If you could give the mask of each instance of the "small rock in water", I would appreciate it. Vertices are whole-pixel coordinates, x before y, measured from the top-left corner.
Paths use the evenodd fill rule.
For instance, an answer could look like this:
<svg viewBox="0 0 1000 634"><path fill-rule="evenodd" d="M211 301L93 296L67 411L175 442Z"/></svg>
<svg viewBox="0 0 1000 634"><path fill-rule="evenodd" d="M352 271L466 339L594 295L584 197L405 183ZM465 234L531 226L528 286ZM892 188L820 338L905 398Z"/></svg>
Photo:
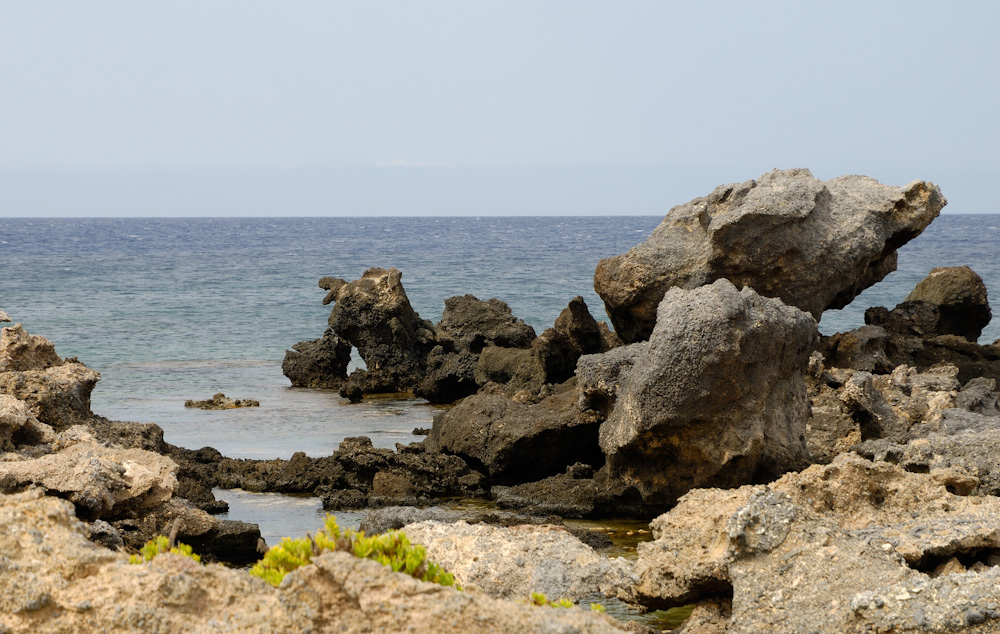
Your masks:
<svg viewBox="0 0 1000 634"><path fill-rule="evenodd" d="M421 435L425 436L429 434L430 432L430 428L424 428L418 427L414 429L413 428L412 434L415 435Z"/></svg>
<svg viewBox="0 0 1000 634"><path fill-rule="evenodd" d="M202 409L207 410L221 410L248 407L257 407L260 405L259 401L251 399L231 399L227 397L222 393L217 393L211 399L201 401L189 400L185 401L185 407Z"/></svg>

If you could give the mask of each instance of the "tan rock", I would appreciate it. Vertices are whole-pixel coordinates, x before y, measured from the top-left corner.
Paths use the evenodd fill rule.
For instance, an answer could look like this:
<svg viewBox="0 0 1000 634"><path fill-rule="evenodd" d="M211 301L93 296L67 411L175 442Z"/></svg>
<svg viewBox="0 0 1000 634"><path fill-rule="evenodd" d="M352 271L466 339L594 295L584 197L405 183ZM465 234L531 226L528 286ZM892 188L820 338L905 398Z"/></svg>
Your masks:
<svg viewBox="0 0 1000 634"><path fill-rule="evenodd" d="M614 587L632 582L631 565L622 558L611 559L597 553L568 532L564 527L549 525L526 525L507 527L484 524L468 524L462 521L451 524L431 521L407 525L402 530L413 543L423 544L427 549L428 557L455 574L461 583L474 585L496 599L527 600L533 592L543 592L549 599L567 598L574 601L596 593L608 593Z"/></svg>
<svg viewBox="0 0 1000 634"><path fill-rule="evenodd" d="M6 327L0 330L0 372L10 371L43 370L50 367L62 365L63 360L56 354L54 344L43 337L30 335L24 330L22 324L17 324L11 327Z"/></svg>
<svg viewBox="0 0 1000 634"><path fill-rule="evenodd" d="M88 542L84 525L74 518L70 503L32 491L2 498L0 506L0 549L3 574L0 578L0 631L16 634L95 632L118 634L139 632L180 633L237 632L241 633L414 632L559 632L587 634L608 634L621 631L616 623L604 616L577 609L554 609L497 601L475 591L462 592L413 579L368 560L359 560L345 553L323 554L312 564L288 575L280 589L270 586L242 571L215 565L201 565L179 555L160 555L148 564L129 565L122 556Z"/></svg>

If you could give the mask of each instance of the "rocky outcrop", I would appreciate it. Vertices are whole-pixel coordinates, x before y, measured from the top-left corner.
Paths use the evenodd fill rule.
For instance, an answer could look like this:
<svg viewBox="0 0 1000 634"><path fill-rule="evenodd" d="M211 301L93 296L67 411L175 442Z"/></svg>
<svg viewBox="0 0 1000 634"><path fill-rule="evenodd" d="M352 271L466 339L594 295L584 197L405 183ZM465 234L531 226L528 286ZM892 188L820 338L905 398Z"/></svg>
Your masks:
<svg viewBox="0 0 1000 634"><path fill-rule="evenodd" d="M419 382L425 368L426 356L436 343L433 324L421 319L411 306L401 282L402 273L396 269L369 268L358 280L351 282L334 278L321 278L319 287L329 290L323 304L335 303L329 319L329 325L336 334L356 349L366 365L366 370L358 370L348 379L361 386L362 392L385 391L404 391Z"/></svg>
<svg viewBox="0 0 1000 634"><path fill-rule="evenodd" d="M980 276L967 266L934 268L903 301L925 301L937 307L938 317L935 329L936 334L943 335L953 334L975 342L989 323L992 315L987 298L987 289Z"/></svg>
<svg viewBox="0 0 1000 634"><path fill-rule="evenodd" d="M494 346L506 348L527 348L536 337L534 329L520 319L516 318L507 304L495 298L484 301L468 294L463 296L455 296L446 299L442 318L437 325L438 340L453 351L478 353L488 346Z"/></svg>
<svg viewBox="0 0 1000 634"><path fill-rule="evenodd" d="M257 460L221 458L212 477L218 486L258 492L312 493L322 498L324 507L331 510L396 505L429 504L434 498L484 495L483 476L458 457L425 451L419 444L397 445L397 450L373 447L369 437L346 438L332 456L312 458L298 451L290 460Z"/></svg>
<svg viewBox="0 0 1000 634"><path fill-rule="evenodd" d="M72 516L72 506L64 501L28 492L3 498L0 508L0 552L4 552L4 592L0 599L0 629L11 634L90 631L127 632L143 631L208 633L222 631L295 633L337 631L346 634L411 628L415 631L500 633L558 631L600 634L622 631L618 625L606 617L581 610L556 610L498 601L472 589L465 592L415 580L372 561L358 559L344 552L322 554L313 563L289 574L280 588L272 587L241 570L215 565L201 565L183 556L163 554L146 564L129 565L121 555L87 541L87 529Z"/></svg>
<svg viewBox="0 0 1000 634"><path fill-rule="evenodd" d="M621 593L622 597L654 608L706 600L731 602L732 615L727 625L730 632L871 631L955 631L967 625L968 610L1000 602L1000 570L989 563L1000 543L999 498L968 498L952 494L933 475L912 474L888 463L874 463L846 453L827 466L813 466L801 473L789 474L770 485L727 490L693 490L674 509L651 523L656 541L641 545L635 571L640 582ZM954 591L956 600L942 600Z"/></svg>
<svg viewBox="0 0 1000 634"><path fill-rule="evenodd" d="M550 599L565 598L575 601L597 593L610 593L613 588L633 583L630 566L623 558L610 559L595 552L561 526L544 525L501 527L486 524L450 523L424 521L406 526L402 529L412 542L424 545L430 558L454 573L461 583L475 586L494 598L512 600L527 600L533 592L542 592Z"/></svg>
<svg viewBox="0 0 1000 634"><path fill-rule="evenodd" d="M691 488L706 486L735 486L755 481L766 481L780 473L809 464L804 435L809 406L804 377L809 355L817 338L815 321L807 314L745 288L740 292L728 280L721 280L693 290L671 289L662 299L650 343L614 350L616 361L584 381L584 392L599 392L600 383L615 389L603 394L604 401L614 401L612 412L600 427L600 443L611 479L635 488L644 499L667 505ZM635 356L630 364L619 361L630 347ZM611 367L622 371L616 378L609 377Z"/></svg>
<svg viewBox="0 0 1000 634"><path fill-rule="evenodd" d="M823 355L826 366L869 371L885 375L901 364L924 369L944 363L953 365L959 369L958 379L963 384L974 378L1000 379L1000 341L986 346L974 342L990 319L990 309L986 300L986 289L978 275L967 267L935 268L910 294L905 301L890 310L883 307L871 307L865 313L866 325L857 329L823 338L818 348Z"/></svg>
<svg viewBox="0 0 1000 634"><path fill-rule="evenodd" d="M95 530L95 540L136 550L155 535L169 533L176 521L180 536L195 544L206 557L242 562L257 557L260 534L257 525L217 520L179 499L178 494L190 495L203 508L220 511L226 506L214 500L205 469L188 468L197 462L189 457L198 454L167 445L163 439L163 430L156 425L111 421L90 412L89 395L99 375L72 359L59 359L53 345L42 337L31 337L19 327L5 329L0 348L7 369L0 373L0 450L7 452L0 454L0 493L14 493L32 487L71 502L78 516L90 521L101 521L103 529ZM187 466L179 468L172 456L176 456Z"/></svg>
<svg viewBox="0 0 1000 634"><path fill-rule="evenodd" d="M578 392L571 388L532 404L517 401L498 389L489 389L465 399L453 408L436 416L430 433L424 442L427 451L454 454L487 473L495 483L505 484L533 481L561 472L569 465L580 462L600 467L604 460L598 445L598 431L602 418L596 411L580 409Z"/></svg>
<svg viewBox="0 0 1000 634"><path fill-rule="evenodd" d="M627 343L647 339L652 332L659 302L669 287L694 288L724 278L812 314L818 321L824 309L845 307L858 294L896 269L896 249L921 233L947 202L935 185L918 180L903 187L890 187L864 176L844 176L827 181L818 180L806 169L774 170L754 180L717 187L710 195L673 208L647 240L625 254L600 261L595 276L595 289L601 297L618 335Z"/></svg>
<svg viewBox="0 0 1000 634"><path fill-rule="evenodd" d="M259 401L252 399L232 399L224 395L224 393L217 393L210 399L198 401L199 400L189 400L185 401L185 407L207 410L224 410L248 407L259 407Z"/></svg>
<svg viewBox="0 0 1000 634"><path fill-rule="evenodd" d="M302 387L339 390L347 379L347 370L351 357L351 345L337 336L329 327L321 338L297 343L286 353L282 363L282 372L291 382L293 387Z"/></svg>
<svg viewBox="0 0 1000 634"><path fill-rule="evenodd" d="M83 427L74 427L58 435L50 446L51 452L29 457L11 453L5 454L0 462L0 492L7 493L16 492L33 485L41 487L50 494L66 499L73 503L79 516L87 520L110 519L129 514L141 514L169 500L176 484L176 464L164 456L139 449L122 449L101 446Z"/></svg>

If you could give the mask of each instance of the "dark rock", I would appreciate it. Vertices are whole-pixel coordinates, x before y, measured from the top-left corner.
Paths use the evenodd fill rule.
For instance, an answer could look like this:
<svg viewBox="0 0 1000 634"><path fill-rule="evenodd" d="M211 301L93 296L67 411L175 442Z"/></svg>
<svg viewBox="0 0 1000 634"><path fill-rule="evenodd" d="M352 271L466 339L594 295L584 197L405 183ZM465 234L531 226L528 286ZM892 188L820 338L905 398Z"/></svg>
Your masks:
<svg viewBox="0 0 1000 634"><path fill-rule="evenodd" d="M366 364L363 380L352 375L348 381L358 384L363 392L408 391L422 379L426 366L425 359L436 343L433 324L420 318L411 306L401 282L401 272L396 269L371 268L366 271L360 279L350 283L330 278L321 279L321 285L330 290L323 303L336 302L329 319L329 325L337 335L355 348Z"/></svg>
<svg viewBox="0 0 1000 634"><path fill-rule="evenodd" d="M886 330L878 325L867 325L842 333L837 333L828 337L822 337L817 349L823 356L827 364L832 367L847 368L878 373L889 373L894 367L888 359L886 352L889 336Z"/></svg>
<svg viewBox="0 0 1000 634"><path fill-rule="evenodd" d="M490 347L483 350L479 357L474 376L478 385L483 386L492 383L502 386L513 392L523 389L536 394L546 382L545 370L538 361L533 349L521 349Z"/></svg>
<svg viewBox="0 0 1000 634"><path fill-rule="evenodd" d="M311 493L320 486L339 486L347 483L347 476L341 462L334 457L311 458L302 452L296 452L291 459L257 460L224 458L219 461L216 475L218 486L225 488L239 488L253 492Z"/></svg>
<svg viewBox="0 0 1000 634"><path fill-rule="evenodd" d="M112 550L124 549L124 542L119 531L110 524L102 520L97 520L88 525L89 531L89 540Z"/></svg>
<svg viewBox="0 0 1000 634"><path fill-rule="evenodd" d="M579 409L577 390L568 390L533 404L521 403L501 393L481 393L464 400L453 408L435 417L432 429L424 443L428 451L455 454L474 465L481 466L496 483L509 483L532 481L561 472L569 465L579 462L600 466L603 461L597 443L598 427L602 419L597 412Z"/></svg>
<svg viewBox="0 0 1000 634"><path fill-rule="evenodd" d="M363 508L367 507L368 499L364 492L354 489L337 489L324 488L318 491L324 510L350 510Z"/></svg>
<svg viewBox="0 0 1000 634"><path fill-rule="evenodd" d="M648 344L621 348L612 352L634 350L635 361L618 376L615 408L600 428L600 444L607 457L608 476L621 487L635 487L649 504L668 504L693 487L727 487L768 480L785 471L810 464L804 436L809 403L804 377L810 354L818 338L815 321L807 314L776 299L763 298L748 287L739 292L728 280L720 280L693 290L669 289L660 304L655 328Z"/></svg>
<svg viewBox="0 0 1000 634"><path fill-rule="evenodd" d="M318 388L339 390L347 377L347 369L351 356L351 347L349 343L339 338L329 327L322 337L316 340L300 342L294 345L292 350L286 352L282 365L282 372L289 379L294 387Z"/></svg>
<svg viewBox="0 0 1000 634"><path fill-rule="evenodd" d="M424 521L435 521L449 523L465 519L462 512L455 510L450 510L437 507L417 508L410 506L389 506L370 511L361 522L359 529L368 535L380 534L390 530L398 530L409 524Z"/></svg>
<svg viewBox="0 0 1000 634"><path fill-rule="evenodd" d="M217 393L211 399L199 401L193 400L189 400L185 401L185 407L207 410L223 410L250 407L259 407L259 401L251 399L232 399L227 397L222 393Z"/></svg>
<svg viewBox="0 0 1000 634"><path fill-rule="evenodd" d="M939 312L939 318L936 330L937 334L952 334L963 337L971 341L976 341L990 321L992 316L987 297L987 290L980 276L967 266L958 267L941 267L932 269L927 277L922 279L904 301L923 300L935 305Z"/></svg>
<svg viewBox="0 0 1000 634"><path fill-rule="evenodd" d="M488 346L495 346L507 348L527 348L535 338L535 333L532 327L514 316L506 303L495 298L484 301L478 300L474 295L452 296L445 300L445 308L441 320L437 326L439 338L450 341L454 350L478 353Z"/></svg>
<svg viewBox="0 0 1000 634"><path fill-rule="evenodd" d="M414 394L433 403L450 403L475 393L479 388L475 376L475 371L480 355L469 351L446 352L442 346L436 346L427 357L427 370L423 380L414 388Z"/></svg>
<svg viewBox="0 0 1000 634"><path fill-rule="evenodd" d="M646 241L622 255L600 261L595 276L595 289L602 298L618 335L627 343L648 339L653 328L659 303L668 287L697 288L722 277L810 313L818 320L825 309L846 307L859 293L896 269L896 249L921 233L947 203L935 185L918 180L904 187L889 187L863 176L845 176L827 181L816 180L807 169L773 170L754 181L717 187L710 195L673 208Z"/></svg>

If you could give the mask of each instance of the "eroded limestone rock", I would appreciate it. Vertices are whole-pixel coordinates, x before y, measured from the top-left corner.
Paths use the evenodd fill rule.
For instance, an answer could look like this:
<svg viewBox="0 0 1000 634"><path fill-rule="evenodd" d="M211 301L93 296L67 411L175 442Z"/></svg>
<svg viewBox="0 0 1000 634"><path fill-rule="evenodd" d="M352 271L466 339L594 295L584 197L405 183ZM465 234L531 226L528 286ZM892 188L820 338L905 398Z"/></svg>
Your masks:
<svg viewBox="0 0 1000 634"><path fill-rule="evenodd" d="M771 170L756 180L720 186L707 196L673 208L645 242L618 256L600 261L595 276L595 289L602 298L618 335L627 343L648 339L656 320L657 305L669 287L694 288L725 278L812 314L818 321L824 309L844 307L863 290L896 269L896 249L921 233L947 203L937 186L917 180L901 188L883 185L865 176L844 176L827 181L818 180L806 169Z"/></svg>

